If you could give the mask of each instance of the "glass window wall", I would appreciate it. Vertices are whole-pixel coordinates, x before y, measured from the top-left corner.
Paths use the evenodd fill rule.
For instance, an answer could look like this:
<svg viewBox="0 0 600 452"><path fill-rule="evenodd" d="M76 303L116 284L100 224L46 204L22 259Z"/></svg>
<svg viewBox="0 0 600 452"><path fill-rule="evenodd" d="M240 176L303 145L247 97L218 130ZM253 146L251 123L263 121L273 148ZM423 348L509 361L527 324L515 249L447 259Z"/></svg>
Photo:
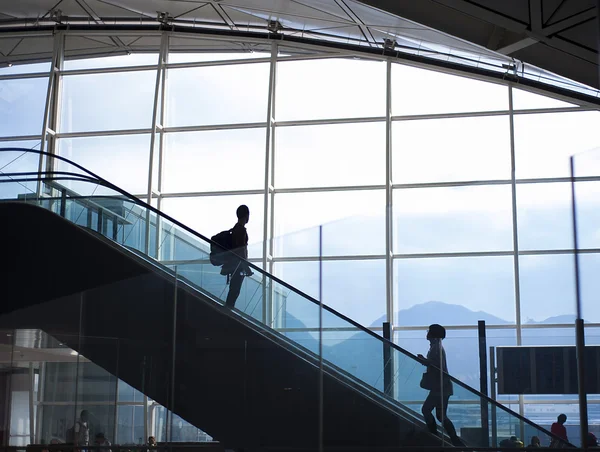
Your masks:
<svg viewBox="0 0 600 452"><path fill-rule="evenodd" d="M208 237L233 226L238 204L250 206L250 256L288 282L316 298L318 294L319 225L323 225L323 297L327 305L371 328L388 319L399 329L437 322L454 327L474 327L479 319L500 327L497 344L516 344L517 300L525 333L546 322L570 324L575 310L568 156L578 152L577 175L591 179L577 184L583 299L586 321L600 321L596 306L600 217L596 204L600 179L600 158L587 151L598 147L598 111L561 112L555 108L578 108L573 104L499 84L391 63L391 129L386 124L386 62L343 57L279 62L272 73L269 62L238 61L269 56L257 53L170 53L164 107L160 95L152 163L149 152L157 70L138 70L130 66L158 63L156 54L65 61L57 102L58 135L48 137L48 148L72 160L138 196L147 193L149 173L153 176L154 206ZM0 137L35 148L31 138L41 134L48 77L18 78L18 74L49 71L48 64L0 69L0 93ZM90 407L100 425L118 425L110 434L119 441L136 443L141 435L140 393L120 383L105 399L94 397L94 389L83 384L77 408ZM62 408L50 393L42 411L63 422L41 427L45 437L60 436L76 416L73 400L61 400L71 408ZM473 331L459 335L458 329L449 334L447 345L451 367L463 378L475 378L456 363L469 358ZM294 318L304 325L314 327L315 316L307 314L288 297L288 327ZM165 254L173 258L199 256L184 240L174 240ZM523 111L514 114L515 180L511 172L509 89L513 90L514 109ZM148 421L159 437L166 422L166 410L157 404ZM398 342L423 353L423 330L413 337L402 331ZM181 420L172 435L193 441L201 433ZM267 143L267 104L274 94L272 142ZM263 241L273 239L273 256L263 256ZM386 255L395 253L391 275L386 270ZM350 336L332 336L328 340L341 343ZM519 262L518 287L515 280L515 256ZM25 427L14 435L31 434ZM235 65L217 63L236 59ZM394 318L385 319L391 308ZM159 120L164 109L165 125Z"/></svg>

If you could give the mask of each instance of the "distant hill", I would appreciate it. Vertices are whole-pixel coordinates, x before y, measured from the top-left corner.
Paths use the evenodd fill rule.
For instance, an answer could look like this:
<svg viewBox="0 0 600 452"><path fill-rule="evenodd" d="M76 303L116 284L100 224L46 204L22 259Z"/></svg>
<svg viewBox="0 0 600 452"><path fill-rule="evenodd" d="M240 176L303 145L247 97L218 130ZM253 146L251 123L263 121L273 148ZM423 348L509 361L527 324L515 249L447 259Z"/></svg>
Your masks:
<svg viewBox="0 0 600 452"><path fill-rule="evenodd" d="M383 384L383 348L378 340L365 333L338 332L325 334L324 352L325 358L352 374L380 389ZM436 301L430 301L398 312L398 324L404 326L426 326L432 323L439 323L445 326L462 325L477 325L478 320L485 320L488 325L508 325L510 322L483 311L473 311L463 306ZM476 330L449 330L444 345L447 354L450 373L454 376L475 389L479 389L479 343ZM527 345L569 345L574 343L574 330L564 329L558 333L553 329L528 330L523 332L523 342ZM423 370L421 365L398 353L396 377L404 382L403 391L418 390L418 380ZM422 332L414 331L396 338L400 346L414 354L427 352L428 344ZM487 346L516 345L516 334L514 329L496 329L487 331ZM297 332L289 334L312 350L318 350L318 342L314 334ZM574 319L572 315L552 316L540 322L529 321L528 323L548 324L561 323L573 323ZM286 319L288 328L304 328L304 324L289 313ZM382 326L385 316L374 322L371 326ZM328 322L331 327L335 324Z"/></svg>

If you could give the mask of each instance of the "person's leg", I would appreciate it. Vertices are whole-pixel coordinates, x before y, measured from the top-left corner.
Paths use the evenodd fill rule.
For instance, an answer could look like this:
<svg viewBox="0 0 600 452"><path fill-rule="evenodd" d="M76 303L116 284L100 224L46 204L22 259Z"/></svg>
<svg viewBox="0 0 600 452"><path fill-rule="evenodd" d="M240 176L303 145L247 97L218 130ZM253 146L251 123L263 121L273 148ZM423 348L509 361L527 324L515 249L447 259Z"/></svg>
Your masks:
<svg viewBox="0 0 600 452"><path fill-rule="evenodd" d="M437 425L434 417L432 413L436 405L436 396L431 392L430 392L423 404L422 409L422 413L424 417L426 424L428 428L431 433L437 433Z"/></svg>
<svg viewBox="0 0 600 452"><path fill-rule="evenodd" d="M231 277L229 290L225 305L229 307L233 308L237 299L239 295L244 277L238 270Z"/></svg>
<svg viewBox="0 0 600 452"><path fill-rule="evenodd" d="M462 445L457 443L458 438L455 427L451 420L447 416L448 401L450 396L439 397L438 405L436 407L436 416L438 420L442 423L445 430L448 435L451 439L454 445Z"/></svg>

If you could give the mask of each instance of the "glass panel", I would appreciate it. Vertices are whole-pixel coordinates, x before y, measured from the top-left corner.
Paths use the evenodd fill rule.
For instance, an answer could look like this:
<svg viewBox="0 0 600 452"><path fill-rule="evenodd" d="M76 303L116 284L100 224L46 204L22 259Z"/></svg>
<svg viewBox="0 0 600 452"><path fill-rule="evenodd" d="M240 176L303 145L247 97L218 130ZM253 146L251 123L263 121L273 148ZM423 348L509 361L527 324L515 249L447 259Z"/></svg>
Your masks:
<svg viewBox="0 0 600 452"><path fill-rule="evenodd" d="M323 255L332 255L383 254L385 245L385 192L381 190L279 194L275 195L274 211L275 215L275 256L318 256L319 237L318 232L318 224L323 225ZM361 236L361 240L355 239Z"/></svg>
<svg viewBox="0 0 600 452"><path fill-rule="evenodd" d="M394 252L399 253L430 253L480 251L509 251L513 249L512 228L511 185L495 185L493 186L472 186L439 188L395 189L393 195L394 235Z"/></svg>
<svg viewBox="0 0 600 452"><path fill-rule="evenodd" d="M156 71L131 72L77 75L67 75L62 78L63 84L60 132L68 132L118 130L144 128L150 128L152 124L153 107L156 79Z"/></svg>
<svg viewBox="0 0 600 452"><path fill-rule="evenodd" d="M393 122L393 183L409 183L499 179L509 179L511 170L510 153L510 133L508 116L484 117Z"/></svg>
<svg viewBox="0 0 600 452"><path fill-rule="evenodd" d="M0 75L24 74L27 73L37 73L48 72L50 71L51 63L47 62L45 63L21 64L14 64L10 66L6 66L0 67Z"/></svg>
<svg viewBox="0 0 600 452"><path fill-rule="evenodd" d="M12 141L0 141L0 149L3 148L16 147L20 148L40 150L41 142L41 138L38 140L34 140ZM6 153L2 153L0 156L0 162L7 160L13 160L10 158L10 154Z"/></svg>
<svg viewBox="0 0 600 452"><path fill-rule="evenodd" d="M520 293L521 315L523 323L573 323L575 311L574 259L572 254L565 255L551 255L519 256Z"/></svg>
<svg viewBox="0 0 600 452"><path fill-rule="evenodd" d="M591 254L580 254L580 273L582 316L587 322L600 322L600 305L598 302L598 295L600 292L600 280L598 276L600 273L600 254L595 253Z"/></svg>
<svg viewBox="0 0 600 452"><path fill-rule="evenodd" d="M508 110L508 90L507 86L480 81L466 77L462 77L398 64L392 64L392 115L403 115L468 112Z"/></svg>
<svg viewBox="0 0 600 452"><path fill-rule="evenodd" d="M260 195L236 195L234 196L211 196L187 198L169 198L164 200L162 210L166 213L194 230L208 237L212 236L223 230L227 230L233 227L237 221L236 210L240 204L248 205L250 212L250 220L246 227L249 238L248 254L250 258L262 257L263 226L264 220L264 197Z"/></svg>
<svg viewBox="0 0 600 452"><path fill-rule="evenodd" d="M516 115L514 119L515 134L516 170L516 178L565 177L570 176L569 156L600 146L600 137L595 131L600 119L600 112L586 112L534 114ZM577 165L577 176L598 176L598 164L589 168L583 165Z"/></svg>
<svg viewBox="0 0 600 452"><path fill-rule="evenodd" d="M518 227L519 233L519 246L521 250L542 249L573 249L574 241L572 230L572 195L570 182L562 183L524 184L517 184ZM600 193L600 182L577 182L576 191L579 249L591 249L600 247L600 237L598 230L600 223L600 213L597 200Z"/></svg>
<svg viewBox="0 0 600 452"><path fill-rule="evenodd" d="M385 152L386 140L384 123L359 123L338 125L278 127L276 133L275 184L277 188L339 186L379 184L383 181L382 176L385 172ZM369 156L365 158L367 151Z"/></svg>
<svg viewBox="0 0 600 452"><path fill-rule="evenodd" d="M146 439L144 437L144 425L143 406L118 406L118 412L117 439L116 443L121 445L128 444L142 444L146 443Z"/></svg>
<svg viewBox="0 0 600 452"><path fill-rule="evenodd" d="M512 89L513 101L513 108L516 110L527 109L550 108L571 107L575 107L575 104L569 103L547 96L514 88Z"/></svg>
<svg viewBox="0 0 600 452"><path fill-rule="evenodd" d="M169 69L167 76L167 126L181 126L265 122L267 115L267 107L269 72L269 64L265 63L248 64L206 67L175 69Z"/></svg>
<svg viewBox="0 0 600 452"><path fill-rule="evenodd" d="M5 181L0 184L0 196L4 199L17 199L19 196L28 195L36 192L38 185L36 180L25 181L26 177L12 176L5 176L11 173L38 172L40 156L34 153L30 153L23 151L7 151L5 152L0 152L0 177L0 181ZM21 146L30 145L30 147L35 146L36 142L10 142L7 147L12 146ZM5 144L0 142L0 148Z"/></svg>
<svg viewBox="0 0 600 452"><path fill-rule="evenodd" d="M394 264L395 285L394 290L394 297L399 326L418 326L439 323L443 325L476 325L478 320L485 320L489 324L506 324L515 320L513 258L508 255L498 257L458 257L407 259L395 259Z"/></svg>
<svg viewBox="0 0 600 452"><path fill-rule="evenodd" d="M210 191L252 189L264 188L265 141L265 128L241 129L236 130L171 133L166 134L166 151L164 163L164 180L163 191L168 192Z"/></svg>
<svg viewBox="0 0 600 452"><path fill-rule="evenodd" d="M538 184L517 184L517 219L519 246L519 250L556 249L573 249L571 202L571 188L570 183L540 183Z"/></svg>
<svg viewBox="0 0 600 452"><path fill-rule="evenodd" d="M43 125L43 119L48 81L47 77L38 78L7 80L0 80L0 136L40 135Z"/></svg>
<svg viewBox="0 0 600 452"><path fill-rule="evenodd" d="M385 260L347 261L323 261L323 303L365 326L381 327L385 319ZM274 275L315 299L319 298L319 265L317 261L307 262L277 262L274 267Z"/></svg>
<svg viewBox="0 0 600 452"><path fill-rule="evenodd" d="M59 155L71 160L128 192L136 194L146 193L148 189L148 167L150 134L136 135L72 138L58 139ZM80 172L64 162L58 160L58 169L64 171L71 171Z"/></svg>
<svg viewBox="0 0 600 452"><path fill-rule="evenodd" d="M325 59L289 62L279 62L277 70L276 120L320 119L381 116L385 115L386 68L384 62L378 62L344 59Z"/></svg>
<svg viewBox="0 0 600 452"><path fill-rule="evenodd" d="M118 55L104 57L88 58L72 59L66 58L64 64L64 70L75 70L95 68L122 67L153 65L157 65L158 59L158 53L132 53L134 54ZM67 51L69 50L70 38L71 37L67 36L65 46ZM77 36L73 39L80 41L82 37Z"/></svg>

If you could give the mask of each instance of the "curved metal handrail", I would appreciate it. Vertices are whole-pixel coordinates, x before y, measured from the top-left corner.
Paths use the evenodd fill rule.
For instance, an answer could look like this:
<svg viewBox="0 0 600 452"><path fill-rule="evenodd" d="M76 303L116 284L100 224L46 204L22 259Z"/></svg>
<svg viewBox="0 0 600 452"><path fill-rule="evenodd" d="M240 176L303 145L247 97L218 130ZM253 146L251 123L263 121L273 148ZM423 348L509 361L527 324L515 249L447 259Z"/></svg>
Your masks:
<svg viewBox="0 0 600 452"><path fill-rule="evenodd" d="M122 189L76 163L64 157L43 151L21 148L0 148L0 152L26 152L57 159L74 166L90 176L89 182L98 184L114 190L122 195L132 202L166 219L192 235L210 244L214 244L226 252L230 252L198 232L190 228ZM481 399L528 425L552 438L563 441L549 431L494 400L486 395L469 386L436 366L431 366L449 377L451 381ZM412 353L389 340L378 335L369 329L326 305L322 305L323 309L353 326L358 330L367 334L420 364L426 365L422 360ZM276 282L291 291L319 306L319 301L252 263L236 255L236 258L243 260L245 264L264 276ZM48 171L50 172L34 173L39 175L37 180L42 180L41 175L46 174L52 175L60 172Z"/></svg>

